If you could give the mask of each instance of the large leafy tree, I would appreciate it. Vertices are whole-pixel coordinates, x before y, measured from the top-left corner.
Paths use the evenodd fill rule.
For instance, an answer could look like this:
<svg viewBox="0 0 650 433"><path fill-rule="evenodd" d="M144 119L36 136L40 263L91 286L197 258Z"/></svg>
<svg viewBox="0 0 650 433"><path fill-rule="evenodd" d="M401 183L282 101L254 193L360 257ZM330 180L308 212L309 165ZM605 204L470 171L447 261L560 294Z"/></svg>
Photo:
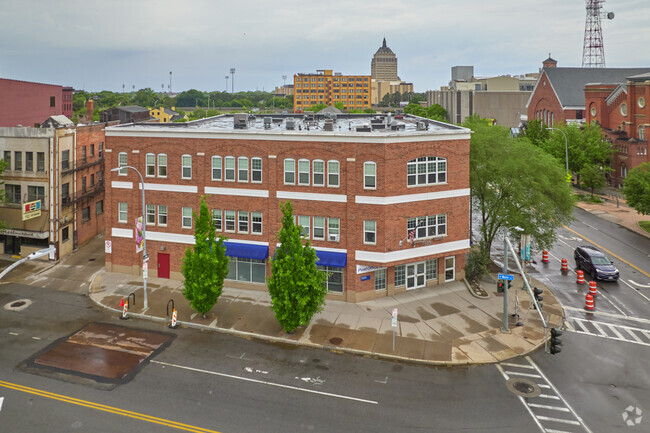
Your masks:
<svg viewBox="0 0 650 433"><path fill-rule="evenodd" d="M593 164L588 164L590 165L585 165L579 173L581 177L583 183L586 187L590 189L591 195L593 197L595 190L602 188L606 185L606 180L604 170L600 167Z"/></svg>
<svg viewBox="0 0 650 433"><path fill-rule="evenodd" d="M572 219L573 197L570 187L565 180L564 169L560 163L524 138L511 138L507 128L496 125L491 126L478 116L473 116L466 119L463 125L473 131L470 149L470 186L472 199L481 216L482 249L489 251L497 233L504 228L522 227L525 234L530 234L540 248L549 248L555 240L555 230Z"/></svg>
<svg viewBox="0 0 650 433"><path fill-rule="evenodd" d="M277 320L286 332L291 332L298 327L309 323L314 314L322 310L327 292L325 285L327 274L316 267L316 252L310 245L308 240L303 246L301 235L301 226L295 226L291 201L287 201L282 206L282 227L278 234L280 245L276 250L275 256L272 260L272 275L267 280L268 289L272 300L271 307Z"/></svg>
<svg viewBox="0 0 650 433"><path fill-rule="evenodd" d="M645 163L636 167L629 171L627 176L624 181L623 191L625 195L628 204L638 212L645 215L650 215L650 163Z"/></svg>
<svg viewBox="0 0 650 433"><path fill-rule="evenodd" d="M182 264L181 271L185 279L183 293L186 299L190 301L190 306L205 317L206 313L214 306L222 292L224 280L227 274L229 258L225 254L226 247L223 243L225 239L222 235L217 240L214 225L204 198L201 198L199 217L193 211L193 216L196 223L195 230L195 245L186 249Z"/></svg>

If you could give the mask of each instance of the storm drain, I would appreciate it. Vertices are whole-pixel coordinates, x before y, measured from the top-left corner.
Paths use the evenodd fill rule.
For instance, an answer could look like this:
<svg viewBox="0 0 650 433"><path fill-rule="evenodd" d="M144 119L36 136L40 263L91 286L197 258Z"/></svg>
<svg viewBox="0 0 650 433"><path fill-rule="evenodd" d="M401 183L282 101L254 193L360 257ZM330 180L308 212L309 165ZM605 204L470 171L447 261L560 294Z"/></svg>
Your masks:
<svg viewBox="0 0 650 433"><path fill-rule="evenodd" d="M339 337L334 337L329 339L329 342L334 345L340 345L343 341L343 339Z"/></svg>
<svg viewBox="0 0 650 433"><path fill-rule="evenodd" d="M541 393L541 389L536 383L531 381L527 379L519 378L511 378L506 381L506 386L510 391L519 396L527 398L531 398L539 396Z"/></svg>
<svg viewBox="0 0 650 433"><path fill-rule="evenodd" d="M22 300L18 300L10 302L4 305L4 309L12 311L20 311L25 309L31 305L32 301L28 299L20 299Z"/></svg>

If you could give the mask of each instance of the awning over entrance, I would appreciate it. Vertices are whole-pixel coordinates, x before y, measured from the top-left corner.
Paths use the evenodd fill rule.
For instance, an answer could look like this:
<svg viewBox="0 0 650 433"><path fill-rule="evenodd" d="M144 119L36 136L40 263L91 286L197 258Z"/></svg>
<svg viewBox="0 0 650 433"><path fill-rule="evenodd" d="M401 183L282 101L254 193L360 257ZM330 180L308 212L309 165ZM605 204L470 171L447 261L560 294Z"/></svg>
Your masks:
<svg viewBox="0 0 650 433"><path fill-rule="evenodd" d="M316 263L317 265L322 266L340 267L341 268L345 267L347 263L347 253L326 251L316 250L316 252L318 259Z"/></svg>
<svg viewBox="0 0 650 433"><path fill-rule="evenodd" d="M240 243L228 242L224 241L224 245L226 246L226 255L232 257L245 258L263 260L268 257L268 246L264 245L260 245Z"/></svg>

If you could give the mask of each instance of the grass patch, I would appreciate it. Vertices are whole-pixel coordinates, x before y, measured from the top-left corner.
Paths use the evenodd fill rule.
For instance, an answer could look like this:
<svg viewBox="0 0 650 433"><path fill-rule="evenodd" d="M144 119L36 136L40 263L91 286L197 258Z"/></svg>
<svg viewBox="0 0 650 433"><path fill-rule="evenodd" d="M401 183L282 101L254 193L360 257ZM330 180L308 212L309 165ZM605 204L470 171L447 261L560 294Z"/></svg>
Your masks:
<svg viewBox="0 0 650 433"><path fill-rule="evenodd" d="M649 233L650 233L650 221L639 221L639 226L644 230Z"/></svg>
<svg viewBox="0 0 650 433"><path fill-rule="evenodd" d="M598 204L603 203L603 200L599 197L595 195L587 194L575 194L576 199L581 202Z"/></svg>

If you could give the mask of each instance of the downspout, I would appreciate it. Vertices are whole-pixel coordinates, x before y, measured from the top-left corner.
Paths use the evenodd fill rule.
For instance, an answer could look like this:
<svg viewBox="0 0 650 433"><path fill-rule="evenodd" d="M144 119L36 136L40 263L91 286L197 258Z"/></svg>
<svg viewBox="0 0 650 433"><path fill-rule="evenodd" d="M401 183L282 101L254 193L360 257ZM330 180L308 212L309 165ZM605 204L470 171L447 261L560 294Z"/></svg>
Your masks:
<svg viewBox="0 0 650 433"><path fill-rule="evenodd" d="M58 254L58 240L56 235L58 232L58 207L54 206L56 202L55 197L55 193L58 199L59 189L55 187L54 182L55 176L54 176L56 168L54 154L54 148L55 138L51 137L49 140L49 183L50 189L49 199L50 213L50 221L49 234L50 242L57 246L57 252L54 257L56 261Z"/></svg>

